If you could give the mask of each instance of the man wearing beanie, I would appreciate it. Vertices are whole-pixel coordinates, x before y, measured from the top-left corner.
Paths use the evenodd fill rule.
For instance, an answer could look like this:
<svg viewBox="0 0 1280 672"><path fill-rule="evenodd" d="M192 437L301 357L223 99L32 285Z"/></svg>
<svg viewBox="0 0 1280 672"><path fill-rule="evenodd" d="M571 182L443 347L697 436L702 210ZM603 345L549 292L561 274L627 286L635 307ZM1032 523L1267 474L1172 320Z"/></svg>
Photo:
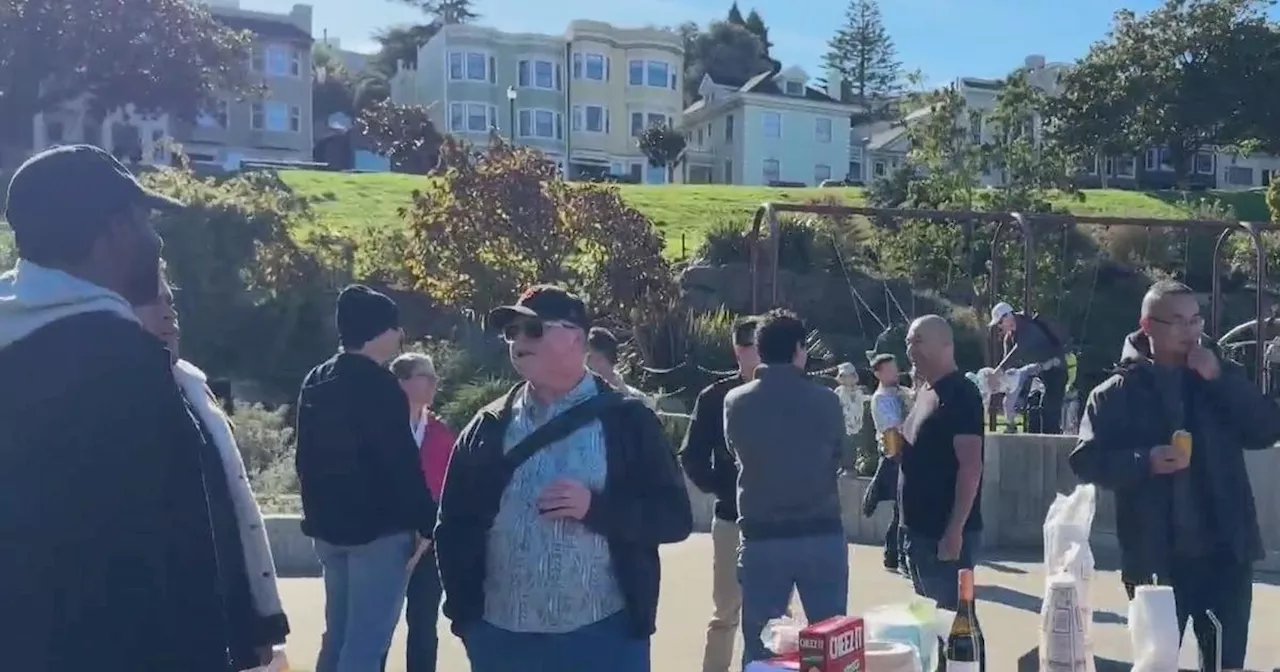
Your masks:
<svg viewBox="0 0 1280 672"><path fill-rule="evenodd" d="M298 402L296 464L303 507L302 531L313 540L325 572L326 626L316 672L371 672L380 669L399 618L412 565L429 543L436 510L420 468L418 450L409 421L409 402L387 366L401 348L398 308L392 299L367 287L355 284L342 290L337 301L336 321L341 351L312 370L304 380Z"/></svg>

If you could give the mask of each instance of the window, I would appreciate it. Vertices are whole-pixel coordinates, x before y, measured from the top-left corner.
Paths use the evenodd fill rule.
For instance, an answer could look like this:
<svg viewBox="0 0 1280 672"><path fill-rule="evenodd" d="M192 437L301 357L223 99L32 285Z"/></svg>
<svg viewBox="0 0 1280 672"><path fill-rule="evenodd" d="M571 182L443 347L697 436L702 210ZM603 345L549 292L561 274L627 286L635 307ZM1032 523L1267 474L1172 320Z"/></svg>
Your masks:
<svg viewBox="0 0 1280 672"><path fill-rule="evenodd" d="M302 70L301 54L299 50L287 45L268 45L265 51L265 71L268 75L280 77L286 76L297 77L301 76Z"/></svg>
<svg viewBox="0 0 1280 672"><path fill-rule="evenodd" d="M981 113L977 112L973 112L970 116L970 128L971 136L970 140L973 145L981 145L983 138L982 132L983 120Z"/></svg>
<svg viewBox="0 0 1280 672"><path fill-rule="evenodd" d="M297 106L291 106L281 102L270 101L265 103L254 103L251 108L251 129L256 130L264 130L274 132L299 132L301 128L301 109Z"/></svg>
<svg viewBox="0 0 1280 672"><path fill-rule="evenodd" d="M226 129L228 124L229 106L228 101L224 100L219 100L210 111L201 112L197 119L197 126L201 128L215 128Z"/></svg>
<svg viewBox="0 0 1280 672"><path fill-rule="evenodd" d="M531 88L547 90L561 90L562 86L560 66L549 61L543 60L521 60L518 64L518 86L522 88Z"/></svg>
<svg viewBox="0 0 1280 672"><path fill-rule="evenodd" d="M824 181L831 179L831 169L830 165L820 164L815 165L815 184L819 185Z"/></svg>
<svg viewBox="0 0 1280 672"><path fill-rule="evenodd" d="M448 61L449 73L449 79L454 80L488 81L492 83L496 80L493 65L493 59L482 52L450 52Z"/></svg>
<svg viewBox="0 0 1280 672"><path fill-rule="evenodd" d="M521 109L518 115L518 135L524 138L563 139L562 116L552 110L540 109Z"/></svg>
<svg viewBox="0 0 1280 672"><path fill-rule="evenodd" d="M850 153L850 159L853 161L861 161L863 150L862 146L852 146L849 151Z"/></svg>
<svg viewBox="0 0 1280 672"><path fill-rule="evenodd" d="M732 143L734 132L734 116L731 114L726 117L725 126L725 143Z"/></svg>
<svg viewBox="0 0 1280 672"><path fill-rule="evenodd" d="M594 133L609 133L609 122L607 109L599 105L580 105L573 108L572 126L574 131L584 131Z"/></svg>
<svg viewBox="0 0 1280 672"><path fill-rule="evenodd" d="M802 83L794 81L787 81L785 84L785 94L792 96L804 96L804 86Z"/></svg>
<svg viewBox="0 0 1280 672"><path fill-rule="evenodd" d="M1123 178L1132 178L1136 177L1136 160L1131 156L1123 156L1114 158L1115 167L1115 176Z"/></svg>
<svg viewBox="0 0 1280 672"><path fill-rule="evenodd" d="M1195 155L1194 164L1194 168L1196 173L1204 175L1214 175L1214 158L1213 154L1205 152L1200 152Z"/></svg>
<svg viewBox="0 0 1280 672"><path fill-rule="evenodd" d="M780 180L780 165L778 160L774 159L766 159L763 163L763 179L766 185Z"/></svg>
<svg viewBox="0 0 1280 672"><path fill-rule="evenodd" d="M572 66L574 79L585 79L597 81L608 81L608 60L604 55L593 53L574 53Z"/></svg>
<svg viewBox="0 0 1280 672"><path fill-rule="evenodd" d="M700 147L704 145L704 133L703 128L699 127L700 128L696 129L695 136L696 140L695 144Z"/></svg>
<svg viewBox="0 0 1280 672"><path fill-rule="evenodd" d="M59 121L49 121L45 123L46 142L50 144L57 144L64 142L65 132L65 128L63 122Z"/></svg>
<svg viewBox="0 0 1280 672"><path fill-rule="evenodd" d="M831 143L832 137L832 121L830 118L820 117L815 120L815 127L816 141L820 143Z"/></svg>
<svg viewBox="0 0 1280 672"><path fill-rule="evenodd" d="M886 173L886 164L882 161L876 161L873 165L873 176L878 178L879 177L884 177Z"/></svg>
<svg viewBox="0 0 1280 672"><path fill-rule="evenodd" d="M1253 169L1249 167L1230 166L1226 169L1225 176L1227 184L1241 186L1253 186Z"/></svg>
<svg viewBox="0 0 1280 672"><path fill-rule="evenodd" d="M771 138L780 138L781 134L781 117L780 113L774 112L764 112L762 115L762 120L764 136Z"/></svg>
<svg viewBox="0 0 1280 672"><path fill-rule="evenodd" d="M646 168L646 183L651 184L665 184L667 181L667 170L665 166L654 166L650 163Z"/></svg>
<svg viewBox="0 0 1280 672"><path fill-rule="evenodd" d="M647 86L657 88L669 88L675 91L677 82L676 77L670 64L662 61L631 60L628 64L628 84L632 86Z"/></svg>
<svg viewBox="0 0 1280 672"><path fill-rule="evenodd" d="M662 113L648 112L650 113L638 112L632 112L630 118L630 129L632 137L639 137L648 127L656 125L664 125L668 128L674 128L673 120L670 116Z"/></svg>
<svg viewBox="0 0 1280 672"><path fill-rule="evenodd" d="M1166 149L1161 149L1159 153L1160 164L1159 165L1159 170L1167 172L1173 172L1173 166L1170 152Z"/></svg>
<svg viewBox="0 0 1280 672"><path fill-rule="evenodd" d="M732 161L726 160L724 163L724 169L723 182L726 184L733 184L733 166Z"/></svg>
<svg viewBox="0 0 1280 672"><path fill-rule="evenodd" d="M862 164L860 158L857 158L850 161L848 172L848 180L862 181Z"/></svg>
<svg viewBox="0 0 1280 672"><path fill-rule="evenodd" d="M456 132L486 133L497 124L497 106L476 102L455 102L450 104L449 131Z"/></svg>
<svg viewBox="0 0 1280 672"><path fill-rule="evenodd" d="M1159 154L1159 149L1152 148L1146 152L1144 165L1145 171L1152 172L1157 170Z"/></svg>

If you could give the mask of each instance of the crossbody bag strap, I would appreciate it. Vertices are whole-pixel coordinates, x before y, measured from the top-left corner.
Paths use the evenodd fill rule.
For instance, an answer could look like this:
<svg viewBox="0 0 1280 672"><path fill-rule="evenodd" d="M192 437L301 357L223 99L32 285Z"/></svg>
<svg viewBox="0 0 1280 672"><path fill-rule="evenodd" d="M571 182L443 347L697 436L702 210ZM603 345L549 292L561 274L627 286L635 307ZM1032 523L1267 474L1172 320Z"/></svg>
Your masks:
<svg viewBox="0 0 1280 672"><path fill-rule="evenodd" d="M567 436L603 415L608 410L623 403L623 398L615 390L605 390L573 406L536 429L504 454L503 463L507 475L513 474L518 467L549 445Z"/></svg>

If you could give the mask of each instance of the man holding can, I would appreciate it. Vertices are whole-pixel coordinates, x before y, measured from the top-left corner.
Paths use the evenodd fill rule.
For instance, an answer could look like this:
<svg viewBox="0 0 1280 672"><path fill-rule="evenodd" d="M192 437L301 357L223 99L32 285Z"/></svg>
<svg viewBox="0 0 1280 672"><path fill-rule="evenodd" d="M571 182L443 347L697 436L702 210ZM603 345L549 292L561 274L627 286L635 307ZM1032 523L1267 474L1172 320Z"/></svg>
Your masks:
<svg viewBox="0 0 1280 672"><path fill-rule="evenodd" d="M1114 491L1123 580L1131 598L1134 585L1156 581L1174 587L1180 632L1189 616L1205 661L1221 656L1222 670L1244 667L1251 614L1253 563L1263 557L1261 537L1243 450L1269 448L1280 439L1280 413L1234 362L1223 361L1202 333L1204 322L1194 291L1181 283L1162 281L1152 286L1143 299L1139 330L1127 337L1118 371L1090 393L1070 464L1079 479ZM1217 648L1210 610L1221 624L1221 652Z"/></svg>

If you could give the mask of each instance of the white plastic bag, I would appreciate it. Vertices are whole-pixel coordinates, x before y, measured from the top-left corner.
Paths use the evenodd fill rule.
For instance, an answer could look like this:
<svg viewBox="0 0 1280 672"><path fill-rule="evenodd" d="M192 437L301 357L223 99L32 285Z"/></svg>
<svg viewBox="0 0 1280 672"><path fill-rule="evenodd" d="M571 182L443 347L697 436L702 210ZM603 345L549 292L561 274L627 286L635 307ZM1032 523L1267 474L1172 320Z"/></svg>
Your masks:
<svg viewBox="0 0 1280 672"><path fill-rule="evenodd" d="M273 657L271 661L268 665L252 669L245 672L289 672L290 669L284 646L278 646L273 648Z"/></svg>
<svg viewBox="0 0 1280 672"><path fill-rule="evenodd" d="M1052 615L1044 611L1052 608L1050 599L1055 575L1065 572L1073 578L1077 589L1076 602L1079 612L1079 622L1083 627L1083 640L1088 664L1087 669L1092 669L1091 625L1092 615L1090 588L1095 568L1094 558L1089 541L1093 520L1096 513L1097 490L1092 484L1078 485L1073 492L1066 496L1059 494L1050 506L1044 522L1045 576L1044 599L1042 606L1042 623L1051 622ZM1049 632L1041 636L1051 636Z"/></svg>
<svg viewBox="0 0 1280 672"><path fill-rule="evenodd" d="M807 626L805 622L787 615L780 618L776 618L767 622L760 635L762 642L766 649L779 656L795 653L799 650L798 643L801 630Z"/></svg>
<svg viewBox="0 0 1280 672"><path fill-rule="evenodd" d="M1134 661L1133 672L1165 672L1178 670L1179 642L1180 635L1176 613L1176 605L1172 588L1167 586L1154 586L1142 585L1136 587L1134 597L1129 603L1128 616L1132 650Z"/></svg>

